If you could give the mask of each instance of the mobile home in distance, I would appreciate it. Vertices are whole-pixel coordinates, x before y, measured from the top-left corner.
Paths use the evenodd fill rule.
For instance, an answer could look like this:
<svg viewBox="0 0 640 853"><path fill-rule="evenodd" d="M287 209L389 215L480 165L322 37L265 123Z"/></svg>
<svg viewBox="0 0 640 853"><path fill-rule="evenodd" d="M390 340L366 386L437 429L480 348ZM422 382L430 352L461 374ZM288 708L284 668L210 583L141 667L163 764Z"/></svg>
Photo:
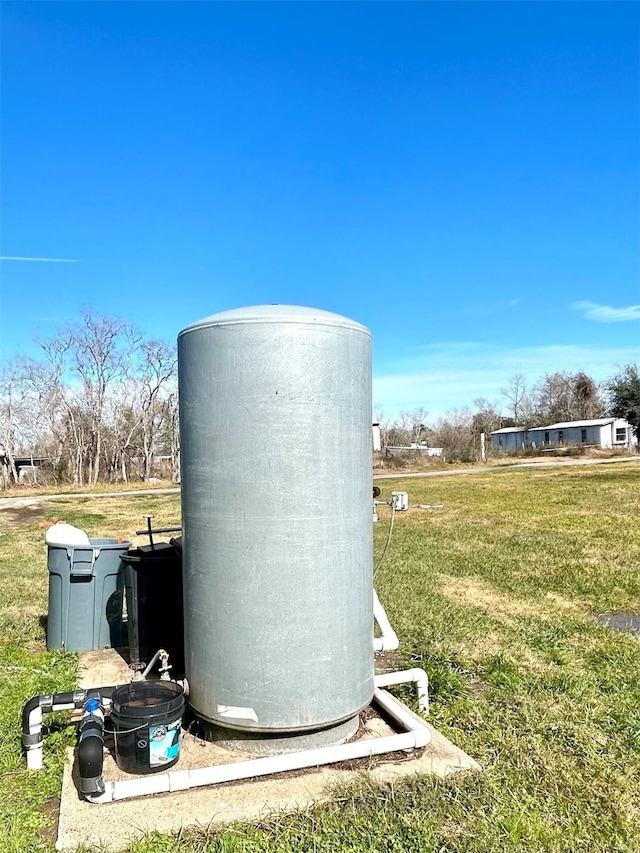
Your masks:
<svg viewBox="0 0 640 853"><path fill-rule="evenodd" d="M522 427L507 427L494 431L490 434L493 447L503 451L521 450L531 446L527 442L527 435L528 431Z"/></svg>
<svg viewBox="0 0 640 853"><path fill-rule="evenodd" d="M527 429L520 427L505 428L491 432L491 440L494 448L505 451L532 448L545 448L579 446L592 446L608 449L616 448L625 449L637 446L638 441L630 425L625 419L611 417L558 423Z"/></svg>

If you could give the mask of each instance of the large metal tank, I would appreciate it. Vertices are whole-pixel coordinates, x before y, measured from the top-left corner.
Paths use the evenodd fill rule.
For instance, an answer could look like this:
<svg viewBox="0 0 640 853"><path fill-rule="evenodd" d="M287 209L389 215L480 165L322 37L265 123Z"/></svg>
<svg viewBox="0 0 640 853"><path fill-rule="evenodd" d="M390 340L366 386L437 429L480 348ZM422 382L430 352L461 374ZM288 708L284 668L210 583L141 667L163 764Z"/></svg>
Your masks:
<svg viewBox="0 0 640 853"><path fill-rule="evenodd" d="M185 661L190 703L200 718L240 733L293 734L325 729L357 719L357 713L371 701L373 690L371 471L371 339L368 329L341 316L308 308L274 305L240 309L214 315L183 329L178 338L182 474L182 505L185 629Z"/></svg>

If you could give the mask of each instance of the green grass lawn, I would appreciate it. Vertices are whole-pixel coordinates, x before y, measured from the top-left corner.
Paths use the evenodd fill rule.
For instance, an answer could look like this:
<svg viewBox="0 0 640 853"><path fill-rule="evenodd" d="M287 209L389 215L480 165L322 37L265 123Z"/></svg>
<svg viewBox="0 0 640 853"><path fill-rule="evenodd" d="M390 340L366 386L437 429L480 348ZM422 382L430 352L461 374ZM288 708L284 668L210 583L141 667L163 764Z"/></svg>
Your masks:
<svg viewBox="0 0 640 853"><path fill-rule="evenodd" d="M397 489L409 491L410 503L443 503L443 510L398 512L392 542L375 584L400 639L403 662L426 668L431 682L431 722L484 766L483 774L458 774L445 781L419 777L381 789L362 779L357 785L337 791L333 802L295 815L275 817L259 826L238 826L216 833L183 831L179 836L151 836L131 847L130 851L355 851L604 851L640 851L640 640L596 625L592 615L608 612L640 613L640 462L553 470L524 470L418 480L380 482L384 496ZM81 497L42 504L38 510L3 510L0 531L0 850L52 850L55 797L59 794L64 746L74 742L74 733L61 716L51 721L45 744L45 773L27 773L20 747L20 709L31 694L73 687L77 658L45 653L44 638L47 590L46 555L38 520L62 518L85 527L93 535L132 535L149 511L159 527L179 521L179 496L124 496L89 500ZM376 550L383 549L389 516L383 508L376 530Z"/></svg>

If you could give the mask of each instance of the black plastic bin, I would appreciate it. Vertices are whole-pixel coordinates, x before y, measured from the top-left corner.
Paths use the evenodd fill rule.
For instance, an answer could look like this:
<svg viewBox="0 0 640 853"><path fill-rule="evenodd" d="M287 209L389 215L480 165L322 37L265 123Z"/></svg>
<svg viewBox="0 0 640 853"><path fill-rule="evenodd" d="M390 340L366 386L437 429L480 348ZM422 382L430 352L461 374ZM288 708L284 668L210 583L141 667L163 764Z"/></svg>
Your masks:
<svg viewBox="0 0 640 853"><path fill-rule="evenodd" d="M159 543L129 550L121 557L125 567L125 586L130 665L143 668L159 648L163 648L169 653L173 676L184 673L184 631L181 550L169 543Z"/></svg>

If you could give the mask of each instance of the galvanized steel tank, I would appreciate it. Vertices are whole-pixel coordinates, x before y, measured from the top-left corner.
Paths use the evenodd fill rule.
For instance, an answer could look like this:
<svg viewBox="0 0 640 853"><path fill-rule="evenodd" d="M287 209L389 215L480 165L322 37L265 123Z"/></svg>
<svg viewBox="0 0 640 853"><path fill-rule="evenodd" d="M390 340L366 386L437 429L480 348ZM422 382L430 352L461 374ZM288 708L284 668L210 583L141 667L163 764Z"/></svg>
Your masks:
<svg viewBox="0 0 640 853"><path fill-rule="evenodd" d="M273 305L240 309L214 315L184 329L178 337L182 475L182 503L186 673L189 684L189 702L201 719L245 733L296 734L330 727L351 719L371 701L373 690L371 466L371 339L368 329L339 315L307 308Z"/></svg>

